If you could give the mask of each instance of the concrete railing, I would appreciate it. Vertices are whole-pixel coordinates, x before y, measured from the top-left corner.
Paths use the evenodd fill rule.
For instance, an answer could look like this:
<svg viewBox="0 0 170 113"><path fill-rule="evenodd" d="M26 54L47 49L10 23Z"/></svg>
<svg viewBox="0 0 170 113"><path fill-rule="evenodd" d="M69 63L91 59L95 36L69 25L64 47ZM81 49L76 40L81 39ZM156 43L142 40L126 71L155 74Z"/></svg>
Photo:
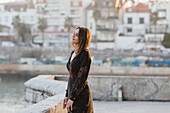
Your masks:
<svg viewBox="0 0 170 113"><path fill-rule="evenodd" d="M54 76L48 75L40 75L31 79L26 82L25 83L25 108L17 112L18 113L66 113L66 109L62 109L62 101L64 97L66 86L66 81L56 81L54 80Z"/></svg>
<svg viewBox="0 0 170 113"><path fill-rule="evenodd" d="M100 100L120 100L118 101L125 100L140 100L151 101L149 100L156 101L170 101L170 78L168 77L143 76L120 76L92 75L94 76L89 75L88 80L92 93L93 99ZM67 111L62 109L62 101L64 97L67 84L66 79L67 81L68 77L67 75L42 75L31 79L26 82L25 83L25 98L26 104L24 109L18 112L19 113L51 113L50 110L56 112L51 112L54 113L64 113Z"/></svg>
<svg viewBox="0 0 170 113"><path fill-rule="evenodd" d="M132 76L170 76L170 68L168 67L114 67L98 66L92 65L89 74L92 75L108 75L123 76L127 76L125 75ZM0 74L9 74L26 75L39 75L46 74L50 75L55 74L61 74L63 75L68 74L68 69L67 71L66 65L33 65L15 64L0 64Z"/></svg>

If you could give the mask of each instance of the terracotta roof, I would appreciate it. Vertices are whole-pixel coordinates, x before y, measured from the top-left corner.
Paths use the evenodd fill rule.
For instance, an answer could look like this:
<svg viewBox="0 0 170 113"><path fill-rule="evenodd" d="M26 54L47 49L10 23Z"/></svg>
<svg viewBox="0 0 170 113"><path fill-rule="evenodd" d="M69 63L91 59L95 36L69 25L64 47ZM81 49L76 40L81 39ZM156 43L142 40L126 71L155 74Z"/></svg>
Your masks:
<svg viewBox="0 0 170 113"><path fill-rule="evenodd" d="M126 12L129 13L149 13L152 11L147 7L149 6L143 3L139 3L135 6L131 6L133 7L126 8Z"/></svg>
<svg viewBox="0 0 170 113"><path fill-rule="evenodd" d="M0 5L4 5L5 9L5 10L10 11L12 9L15 11L20 11L21 7L23 10L24 11L25 11L27 7L27 2L9 2L5 3L1 3Z"/></svg>
<svg viewBox="0 0 170 113"><path fill-rule="evenodd" d="M28 1L30 2L10 2L4 3L0 3L0 5L4 5L5 9L5 10L10 11L11 9L11 8L15 11L20 11L21 7L23 10L24 11L26 11L27 8L32 9L34 9L34 5L32 0Z"/></svg>
<svg viewBox="0 0 170 113"><path fill-rule="evenodd" d="M78 6L77 5L75 6L74 5L74 1L71 1L71 5L70 3L71 7L81 7L82 7L82 1L79 1L78 4Z"/></svg>

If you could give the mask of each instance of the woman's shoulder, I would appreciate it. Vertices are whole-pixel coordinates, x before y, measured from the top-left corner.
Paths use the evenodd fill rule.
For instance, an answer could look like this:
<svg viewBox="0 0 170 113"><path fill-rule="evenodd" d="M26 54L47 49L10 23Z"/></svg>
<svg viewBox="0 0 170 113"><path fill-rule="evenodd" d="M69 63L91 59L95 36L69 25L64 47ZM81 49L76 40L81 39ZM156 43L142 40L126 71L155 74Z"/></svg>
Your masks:
<svg viewBox="0 0 170 113"><path fill-rule="evenodd" d="M91 58L91 54L89 50L88 49L84 49L86 50L83 50L81 55L79 56L82 57L87 57Z"/></svg>

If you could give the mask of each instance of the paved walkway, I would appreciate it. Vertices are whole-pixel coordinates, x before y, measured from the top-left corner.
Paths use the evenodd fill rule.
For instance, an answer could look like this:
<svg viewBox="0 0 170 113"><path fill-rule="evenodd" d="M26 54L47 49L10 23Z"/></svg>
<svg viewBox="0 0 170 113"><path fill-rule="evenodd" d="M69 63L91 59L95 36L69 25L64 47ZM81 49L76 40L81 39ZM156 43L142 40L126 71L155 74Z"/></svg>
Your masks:
<svg viewBox="0 0 170 113"><path fill-rule="evenodd" d="M94 101L94 113L170 113L170 102L154 102L138 101L125 101L121 102L111 101Z"/></svg>

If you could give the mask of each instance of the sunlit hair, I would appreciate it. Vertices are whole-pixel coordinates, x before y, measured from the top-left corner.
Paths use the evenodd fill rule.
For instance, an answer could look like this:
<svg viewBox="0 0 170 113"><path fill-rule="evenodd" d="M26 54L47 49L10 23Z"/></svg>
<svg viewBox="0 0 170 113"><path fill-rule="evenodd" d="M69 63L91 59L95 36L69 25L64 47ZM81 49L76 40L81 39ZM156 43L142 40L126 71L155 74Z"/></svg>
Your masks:
<svg viewBox="0 0 170 113"><path fill-rule="evenodd" d="M78 34L79 39L78 46L79 46L78 50L76 54L76 57L79 55L82 50L87 49L91 42L92 38L92 36L90 30L88 28L81 26L80 26L75 29L79 29L79 36ZM72 47L74 47L74 43L72 43ZM91 57L91 54L89 50L90 55Z"/></svg>

